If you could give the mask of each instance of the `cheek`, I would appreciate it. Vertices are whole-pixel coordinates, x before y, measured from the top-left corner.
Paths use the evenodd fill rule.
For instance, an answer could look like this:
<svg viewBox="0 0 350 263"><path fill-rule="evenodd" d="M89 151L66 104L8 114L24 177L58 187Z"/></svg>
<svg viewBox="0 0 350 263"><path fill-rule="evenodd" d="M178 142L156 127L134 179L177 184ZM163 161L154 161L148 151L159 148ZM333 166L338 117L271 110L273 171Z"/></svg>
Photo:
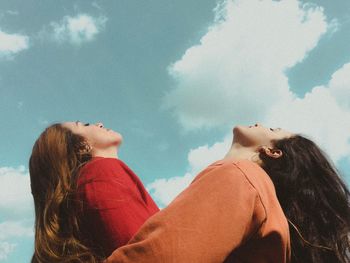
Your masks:
<svg viewBox="0 0 350 263"><path fill-rule="evenodd" d="M260 146L263 145L270 145L270 143L272 139L271 134L270 134L264 130L257 130L253 131L248 135L251 143L252 143L252 145Z"/></svg>

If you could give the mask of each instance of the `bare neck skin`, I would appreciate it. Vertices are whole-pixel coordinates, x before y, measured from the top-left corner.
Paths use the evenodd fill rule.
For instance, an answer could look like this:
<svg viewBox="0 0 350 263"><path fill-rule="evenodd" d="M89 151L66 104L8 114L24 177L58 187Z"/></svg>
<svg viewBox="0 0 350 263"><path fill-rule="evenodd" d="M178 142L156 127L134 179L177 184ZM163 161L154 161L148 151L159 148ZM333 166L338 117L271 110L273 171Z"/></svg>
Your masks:
<svg viewBox="0 0 350 263"><path fill-rule="evenodd" d="M227 159L235 161L242 160L251 160L253 156L257 154L255 148L242 146L242 145L236 142L234 142L231 147L227 154L225 155L224 159Z"/></svg>
<svg viewBox="0 0 350 263"><path fill-rule="evenodd" d="M118 148L116 147L109 147L111 148L99 149L98 148L92 149L92 156L95 157L113 158L118 159Z"/></svg>

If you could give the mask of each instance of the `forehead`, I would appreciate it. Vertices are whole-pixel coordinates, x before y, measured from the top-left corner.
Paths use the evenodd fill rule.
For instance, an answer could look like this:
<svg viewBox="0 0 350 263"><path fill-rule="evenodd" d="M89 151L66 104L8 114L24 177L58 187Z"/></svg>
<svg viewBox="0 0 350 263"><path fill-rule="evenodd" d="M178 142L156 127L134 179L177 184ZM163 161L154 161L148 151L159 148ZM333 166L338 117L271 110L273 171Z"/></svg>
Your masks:
<svg viewBox="0 0 350 263"><path fill-rule="evenodd" d="M77 129L78 127L76 122L66 122L62 123L62 126L67 128L73 131Z"/></svg>

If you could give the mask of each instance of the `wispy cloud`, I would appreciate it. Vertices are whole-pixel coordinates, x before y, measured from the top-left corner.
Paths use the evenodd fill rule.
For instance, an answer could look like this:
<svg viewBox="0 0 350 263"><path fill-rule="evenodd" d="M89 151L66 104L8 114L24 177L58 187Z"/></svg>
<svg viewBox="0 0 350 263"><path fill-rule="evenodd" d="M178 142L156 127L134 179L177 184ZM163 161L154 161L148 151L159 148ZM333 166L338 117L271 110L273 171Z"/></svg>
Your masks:
<svg viewBox="0 0 350 263"><path fill-rule="evenodd" d="M68 43L79 46L83 43L93 41L100 32L104 29L107 19L105 16L94 17L86 14L79 14L73 17L69 16L63 17L61 21L57 22L51 22L49 26L45 27L39 34L41 39L49 39L58 43Z"/></svg>
<svg viewBox="0 0 350 263"><path fill-rule="evenodd" d="M0 29L0 58L3 57L12 59L11 58L17 53L24 50L29 48L29 37L25 35L17 34L6 33Z"/></svg>
<svg viewBox="0 0 350 263"><path fill-rule="evenodd" d="M6 14L12 15L16 15L15 16L19 15L19 12L16 10L8 10L7 9Z"/></svg>

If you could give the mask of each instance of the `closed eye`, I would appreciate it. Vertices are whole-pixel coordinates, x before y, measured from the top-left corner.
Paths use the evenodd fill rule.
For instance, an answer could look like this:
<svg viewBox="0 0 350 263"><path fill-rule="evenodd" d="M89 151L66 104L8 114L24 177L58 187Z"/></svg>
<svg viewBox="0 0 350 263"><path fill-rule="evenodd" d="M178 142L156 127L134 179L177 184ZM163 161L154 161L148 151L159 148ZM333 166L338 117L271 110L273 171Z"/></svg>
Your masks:
<svg viewBox="0 0 350 263"><path fill-rule="evenodd" d="M270 128L271 131L274 131L281 130L281 128L275 128L277 129Z"/></svg>
<svg viewBox="0 0 350 263"><path fill-rule="evenodd" d="M91 124L87 123L85 124L83 125L85 126L89 126Z"/></svg>

